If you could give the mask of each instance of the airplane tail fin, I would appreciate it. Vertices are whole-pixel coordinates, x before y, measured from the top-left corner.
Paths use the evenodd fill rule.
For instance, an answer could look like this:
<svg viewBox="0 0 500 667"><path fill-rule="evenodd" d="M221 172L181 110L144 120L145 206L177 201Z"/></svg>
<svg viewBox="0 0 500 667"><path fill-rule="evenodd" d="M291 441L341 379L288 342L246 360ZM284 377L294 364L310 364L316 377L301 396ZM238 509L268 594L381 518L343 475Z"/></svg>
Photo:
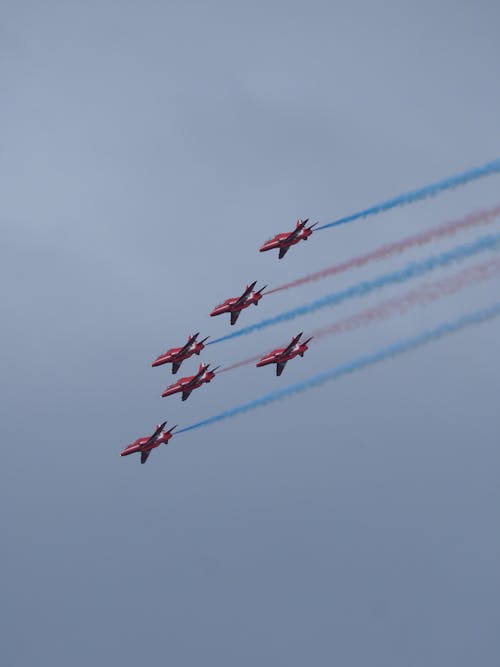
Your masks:
<svg viewBox="0 0 500 667"><path fill-rule="evenodd" d="M307 344L315 337L311 337L301 343L302 347L303 345L304 347L300 353L299 351L300 356L303 357L306 349L308 349L307 346Z"/></svg>

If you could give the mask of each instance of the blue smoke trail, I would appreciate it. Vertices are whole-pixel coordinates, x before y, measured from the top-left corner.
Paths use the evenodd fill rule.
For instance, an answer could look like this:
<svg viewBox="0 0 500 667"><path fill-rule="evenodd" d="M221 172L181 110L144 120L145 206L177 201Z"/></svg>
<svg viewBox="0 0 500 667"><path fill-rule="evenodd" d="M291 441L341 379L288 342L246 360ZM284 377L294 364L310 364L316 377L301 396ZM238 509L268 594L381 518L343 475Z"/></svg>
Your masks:
<svg viewBox="0 0 500 667"><path fill-rule="evenodd" d="M366 295L385 286L404 282L414 277L420 276L437 268L444 267L451 263L465 259L484 251L496 249L500 243L500 234L485 236L471 243L458 246L450 250L423 260L409 263L405 268L394 272L382 275L374 279L361 282L343 290L329 294L319 299L248 326L208 342L207 345L211 345L234 338L310 313L328 306L332 306L354 297Z"/></svg>
<svg viewBox="0 0 500 667"><path fill-rule="evenodd" d="M316 231L344 224L355 220L372 216L396 207L412 203L426 198L435 196L446 190L455 188L494 173L500 172L500 158L480 167L471 169L458 175L446 179L397 196L391 199L364 210L323 225L316 228Z"/></svg>
<svg viewBox="0 0 500 667"><path fill-rule="evenodd" d="M246 412L289 396L323 384L328 381L335 380L352 373L395 356L402 354L469 326L483 322L500 314L500 301L488 308L467 314L454 321L443 323L435 328L423 332L413 337L402 340L368 355L363 356L305 380L281 389L276 390L264 395L259 398L223 412L177 431L178 434L215 423Z"/></svg>

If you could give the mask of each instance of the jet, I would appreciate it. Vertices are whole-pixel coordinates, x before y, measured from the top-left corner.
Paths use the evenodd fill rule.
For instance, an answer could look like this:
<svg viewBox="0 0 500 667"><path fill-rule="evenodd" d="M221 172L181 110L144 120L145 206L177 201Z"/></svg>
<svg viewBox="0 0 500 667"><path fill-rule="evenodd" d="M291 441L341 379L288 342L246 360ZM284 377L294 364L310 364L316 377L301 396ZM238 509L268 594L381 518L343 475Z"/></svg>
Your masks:
<svg viewBox="0 0 500 667"><path fill-rule="evenodd" d="M166 388L164 392L160 395L164 397L177 393L182 393L182 401L187 400L193 390L201 387L204 383L208 383L215 377L215 373L219 366L209 371L208 369L210 365L201 363L198 371L195 375L182 378L175 383Z"/></svg>
<svg viewBox="0 0 500 667"><path fill-rule="evenodd" d="M230 313L230 324L234 326L242 310L248 307L252 304L257 305L263 295L262 292L267 286L267 285L256 291L253 291L257 281L255 281L247 286L245 290L241 296L230 298L214 308L210 315L215 316L226 313Z"/></svg>
<svg viewBox="0 0 500 667"><path fill-rule="evenodd" d="M257 368L266 365L276 363L276 375L281 376L287 362L298 355L303 357L305 352L308 348L307 344L312 340L312 337L302 342L299 342L303 332L302 332L293 338L287 347L283 348L278 348L267 354L256 364Z"/></svg>
<svg viewBox="0 0 500 667"><path fill-rule="evenodd" d="M190 357L194 354L199 355L204 348L204 344L209 337L204 338L200 341L196 340L199 335L199 331L197 333L188 337L188 340L183 347L173 348L170 349L161 355L152 363L152 367L156 367L168 363L172 363L172 374L176 374L182 363L182 362Z"/></svg>
<svg viewBox="0 0 500 667"><path fill-rule="evenodd" d="M313 233L313 228L319 223L315 223L309 227L305 227L309 219L301 220L299 219L294 230L290 232L281 233L264 243L260 249L260 252L264 252L272 249L279 248L279 259L283 258L290 248L301 240L307 240L309 236Z"/></svg>
<svg viewBox="0 0 500 667"><path fill-rule="evenodd" d="M167 421L157 426L152 436L139 438L124 449L120 454L120 456L126 456L135 453L141 453L141 464L144 464L147 460L152 450L162 444L167 444L173 435L172 432L177 426L177 424L167 431L164 431Z"/></svg>

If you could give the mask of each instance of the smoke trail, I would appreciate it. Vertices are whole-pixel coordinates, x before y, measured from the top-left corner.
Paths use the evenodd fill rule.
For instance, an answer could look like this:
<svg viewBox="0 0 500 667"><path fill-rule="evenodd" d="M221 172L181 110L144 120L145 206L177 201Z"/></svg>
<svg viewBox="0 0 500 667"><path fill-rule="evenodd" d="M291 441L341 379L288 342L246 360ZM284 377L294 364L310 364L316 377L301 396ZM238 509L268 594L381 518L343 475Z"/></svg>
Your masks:
<svg viewBox="0 0 500 667"><path fill-rule="evenodd" d="M317 330L313 333L315 342L325 337L351 331L376 321L384 320L392 315L402 315L415 306L424 306L446 296L454 294L466 287L491 279L500 273L500 259L496 258L476 265L439 280L425 284L402 295L391 298L378 305Z"/></svg>
<svg viewBox="0 0 500 667"><path fill-rule="evenodd" d="M471 169L458 175L446 179L397 196L391 199L364 210L339 219L316 228L316 231L344 224L359 219L375 215L396 207L412 203L426 198L435 196L444 191L449 189L453 189L488 175L500 172L500 158L480 167Z"/></svg>
<svg viewBox="0 0 500 667"><path fill-rule="evenodd" d="M453 235L463 230L491 222L500 215L500 204L492 208L472 213L461 219L445 223L413 236L408 237L394 243L383 245L375 250L340 263L266 291L265 294L270 294L295 287L310 282L314 282L323 278L345 272L352 269L361 267L371 262L383 259L393 255L400 254L411 248L425 245L433 241Z"/></svg>
<svg viewBox="0 0 500 667"><path fill-rule="evenodd" d="M500 302L497 303L488 308L465 315L458 319L450 322L446 322L432 329L423 332L413 337L402 340L368 355L363 356L305 380L281 389L273 391L254 400L228 410L179 430L177 434L212 424L249 411L281 399L339 378L414 349L469 326L483 322L500 314Z"/></svg>
<svg viewBox="0 0 500 667"><path fill-rule="evenodd" d="M246 365L254 363L260 360L265 354L261 354L259 355L253 356L232 364L221 369L218 374L224 373Z"/></svg>
<svg viewBox="0 0 500 667"><path fill-rule="evenodd" d="M453 249L420 261L412 262L402 269L391 273L385 274L374 279L361 282L343 290L329 294L322 298L287 311L208 342L207 345L214 344L251 333L279 323L294 319L299 316L314 312L327 306L333 306L354 297L364 296L385 286L401 283L429 272L435 269L444 267L454 262L462 260L484 251L496 249L500 242L500 235L488 235L468 244L458 246Z"/></svg>
<svg viewBox="0 0 500 667"><path fill-rule="evenodd" d="M395 314L400 315L406 313L409 309L418 305L423 306L449 295L454 294L464 288L492 278L500 273L500 259L496 258L475 265L445 278L425 284L402 295L391 298L373 307L316 330L312 332L313 343L327 337L351 331L368 325L373 322L383 320ZM258 361L263 357L263 353L232 364L222 369L220 373L235 369Z"/></svg>

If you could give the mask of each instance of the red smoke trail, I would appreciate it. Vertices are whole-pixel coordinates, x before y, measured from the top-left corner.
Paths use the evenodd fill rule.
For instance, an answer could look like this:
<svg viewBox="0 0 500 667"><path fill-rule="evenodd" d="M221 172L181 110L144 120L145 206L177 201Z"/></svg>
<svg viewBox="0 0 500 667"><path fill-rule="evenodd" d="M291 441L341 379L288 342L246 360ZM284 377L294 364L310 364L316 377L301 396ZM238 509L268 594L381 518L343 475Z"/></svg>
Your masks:
<svg viewBox="0 0 500 667"><path fill-rule="evenodd" d="M496 258L475 265L442 279L424 284L400 296L393 297L376 306L312 332L313 342L320 340L325 337L339 334L363 327L373 322L383 320L393 315L401 315L417 305L422 306L433 302L445 296L454 294L462 289L493 278L500 273L500 258ZM249 364L257 362L263 355L261 354L233 364L220 371L225 372Z"/></svg>
<svg viewBox="0 0 500 667"><path fill-rule="evenodd" d="M445 223L418 234L381 247L366 254L352 258L348 260L266 291L265 294L270 294L295 287L309 282L313 282L323 278L345 272L351 269L361 267L371 262L383 259L393 255L400 254L413 247L423 246L433 241L453 235L460 231L491 222L500 215L500 204L492 208L472 213L461 219Z"/></svg>
<svg viewBox="0 0 500 667"><path fill-rule="evenodd" d="M402 315L411 308L418 305L422 306L433 302L443 297L456 293L464 288L492 278L500 272L500 259L496 258L466 269L440 280L425 284L400 296L389 299L374 307L356 314L320 329L314 333L314 341L324 337L351 331L376 321L383 320L394 314Z"/></svg>
<svg viewBox="0 0 500 667"><path fill-rule="evenodd" d="M258 361L262 358L263 354L261 354L256 356L248 358L239 362L237 362L229 366L224 367L223 369L218 372L218 374L232 370L248 364L256 363Z"/></svg>

